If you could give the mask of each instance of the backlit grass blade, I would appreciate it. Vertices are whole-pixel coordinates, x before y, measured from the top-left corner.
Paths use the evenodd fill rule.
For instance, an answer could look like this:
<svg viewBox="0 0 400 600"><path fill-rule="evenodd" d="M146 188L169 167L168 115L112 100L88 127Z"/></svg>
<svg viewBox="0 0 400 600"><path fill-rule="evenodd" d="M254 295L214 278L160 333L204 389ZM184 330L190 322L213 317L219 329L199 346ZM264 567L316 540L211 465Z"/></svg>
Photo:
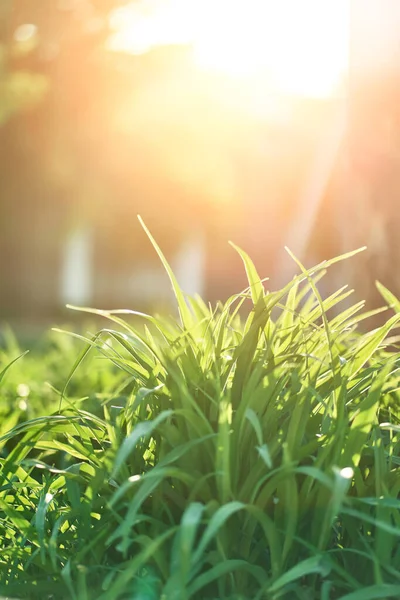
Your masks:
<svg viewBox="0 0 400 600"><path fill-rule="evenodd" d="M329 354L331 359L331 367L334 379L337 375L337 362L334 355L333 350L333 343L328 319L326 315L326 310L321 296L313 280L310 276L305 268L301 263L289 249L285 248L288 253L292 259L299 267L303 273L307 277L310 286L317 300L320 307L323 324L329 350ZM352 256L357 252L349 254Z"/></svg>
<svg viewBox="0 0 400 600"><path fill-rule="evenodd" d="M180 527L174 539L171 554L170 572L171 574L162 593L168 597L184 598L189 596L187 589L189 583L192 564L192 557L193 547L201 522L204 510L204 505L200 503L191 503L185 511L181 520Z"/></svg>
<svg viewBox="0 0 400 600"><path fill-rule="evenodd" d="M245 505L237 501L233 501L225 504L218 509L211 518L203 535L193 555L193 564L196 565L201 559L203 553L230 517L239 511L244 509Z"/></svg>
<svg viewBox="0 0 400 600"><path fill-rule="evenodd" d="M220 402L220 407L218 421L218 433L216 453L216 460L217 482L221 500L225 503L231 499L231 471L230 467L231 455L231 436L230 434L232 418L232 406L228 399L222 399Z"/></svg>
<svg viewBox="0 0 400 600"><path fill-rule="evenodd" d="M289 584L311 574L318 574L325 576L330 572L331 566L329 558L324 555L316 555L300 562L294 567L289 570L275 581L268 589L269 594L279 591Z"/></svg>
<svg viewBox="0 0 400 600"><path fill-rule="evenodd" d="M189 587L190 598L212 582L220 579L226 575L238 571L246 571L256 579L259 586L266 586L267 577L264 569L253 565L246 561L238 559L228 559L221 562L197 577Z"/></svg>
<svg viewBox="0 0 400 600"><path fill-rule="evenodd" d="M98 596L98 600L115 600L122 593L126 590L126 586L131 584L139 570L147 565L148 562L154 555L175 533L175 528L171 528L155 538L140 552L132 559L126 563L123 570L120 570L114 581L106 592Z"/></svg>
<svg viewBox="0 0 400 600"><path fill-rule="evenodd" d="M381 327L368 335L365 335L360 341L354 352L352 359L348 364L347 370L350 378L353 378L359 371L371 358L385 339L390 331L400 322L400 314L396 314Z"/></svg>
<svg viewBox="0 0 400 600"><path fill-rule="evenodd" d="M340 597L340 600L385 600L389 598L394 598L398 599L400 596L400 585L381 584L363 588Z"/></svg>
<svg viewBox="0 0 400 600"><path fill-rule="evenodd" d="M249 286L253 303L255 306L259 300L263 298L265 293L263 285L255 267L254 264L250 258L247 253L242 250L237 246L230 241L230 244L238 253L242 259L244 264L249 284Z"/></svg>
<svg viewBox="0 0 400 600"><path fill-rule="evenodd" d="M27 354L28 354L29 351L26 351L24 352L14 359L1 371L0 372L0 383L1 383L5 375L12 365L15 363Z"/></svg>
<svg viewBox="0 0 400 600"><path fill-rule="evenodd" d="M342 459L342 463L345 467L349 465L358 466L360 461L363 449L369 437L372 428L378 424L377 417L382 388L393 367L389 362L374 380L366 397L357 405L356 412L349 429L343 450Z"/></svg>
<svg viewBox="0 0 400 600"><path fill-rule="evenodd" d="M173 410L166 410L161 413L152 421L148 421L140 423L136 426L130 435L124 441L116 456L111 477L116 478L121 468L126 462L128 457L135 448L137 443L140 439L149 437L156 428L173 414Z"/></svg>
<svg viewBox="0 0 400 600"><path fill-rule="evenodd" d="M185 328L191 328L193 321L192 315L185 300L183 293L173 272L163 253L140 216L137 217L141 225L158 255L169 277L177 302L182 324Z"/></svg>
<svg viewBox="0 0 400 600"><path fill-rule="evenodd" d="M395 312L400 312L400 302L398 298L389 290L382 284L378 281L376 281L376 286L379 292L383 298L387 303L389 307L395 310Z"/></svg>

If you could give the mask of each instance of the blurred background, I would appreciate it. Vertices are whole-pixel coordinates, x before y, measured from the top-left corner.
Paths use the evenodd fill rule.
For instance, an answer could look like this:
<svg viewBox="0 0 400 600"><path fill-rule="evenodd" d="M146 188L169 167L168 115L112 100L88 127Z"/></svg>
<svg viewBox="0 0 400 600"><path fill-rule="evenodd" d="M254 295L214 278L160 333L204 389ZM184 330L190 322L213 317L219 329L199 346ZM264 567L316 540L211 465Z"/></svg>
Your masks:
<svg viewBox="0 0 400 600"><path fill-rule="evenodd" d="M144 310L170 310L171 292L161 266L135 215L140 214L169 259L185 292L199 293L212 303L246 287L241 261L227 242L232 240L252 256L262 276L270 276L272 288L287 282L297 270L284 251L285 244L307 265L366 244L369 252L341 266L328 282L327 291L347 283L372 307L381 304L373 286L376 278L400 295L397 199L400 191L400 3L396 0L83 0L0 0L0 322L10 324L18 332L35 332L66 318L65 304Z"/></svg>

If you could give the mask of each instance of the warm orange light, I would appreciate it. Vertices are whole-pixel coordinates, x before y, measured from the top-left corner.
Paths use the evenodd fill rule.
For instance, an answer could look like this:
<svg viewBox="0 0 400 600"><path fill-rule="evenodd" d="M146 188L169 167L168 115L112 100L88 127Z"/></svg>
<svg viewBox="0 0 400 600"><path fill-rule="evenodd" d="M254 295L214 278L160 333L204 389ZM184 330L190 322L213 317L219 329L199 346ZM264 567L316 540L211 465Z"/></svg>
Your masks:
<svg viewBox="0 0 400 600"><path fill-rule="evenodd" d="M142 0L114 14L112 21L115 33L110 40L110 48L127 52L140 53L158 45L188 43L193 46L195 62L198 68L219 73L234 78L254 78L268 82L272 88L284 93L303 96L329 96L334 92L346 72L348 45L348 24L349 0Z"/></svg>

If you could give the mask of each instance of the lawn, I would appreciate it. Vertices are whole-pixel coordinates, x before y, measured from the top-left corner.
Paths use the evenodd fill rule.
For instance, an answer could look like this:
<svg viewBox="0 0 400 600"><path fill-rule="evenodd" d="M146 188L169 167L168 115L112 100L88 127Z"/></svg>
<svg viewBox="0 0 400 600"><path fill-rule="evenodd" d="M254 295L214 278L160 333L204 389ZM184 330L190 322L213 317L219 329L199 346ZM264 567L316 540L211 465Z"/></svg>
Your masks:
<svg viewBox="0 0 400 600"><path fill-rule="evenodd" d="M345 287L325 299L318 293L318 282L329 275L330 265L351 255L328 261L307 270L298 262L298 275L280 291L266 291L249 257L237 247L248 276L249 288L213 308L198 298L185 299L159 247L147 232L170 277L180 315L170 318L138 314L131 311L91 311L104 319L105 327L91 335L54 331L31 353L25 354L10 333L1 352L0 402L0 595L16 599L131 600L356 600L400 598L400 413L399 404L400 360L393 337L400 318L400 302L379 284L388 317L384 326L364 333L370 315L361 302L350 307Z"/></svg>

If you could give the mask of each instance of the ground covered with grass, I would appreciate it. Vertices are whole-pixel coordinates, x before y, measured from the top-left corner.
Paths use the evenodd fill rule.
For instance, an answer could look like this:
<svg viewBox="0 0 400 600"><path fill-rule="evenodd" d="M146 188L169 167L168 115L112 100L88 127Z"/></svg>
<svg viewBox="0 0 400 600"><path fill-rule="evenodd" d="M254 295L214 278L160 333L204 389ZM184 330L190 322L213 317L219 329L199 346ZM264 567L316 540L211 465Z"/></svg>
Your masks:
<svg viewBox="0 0 400 600"><path fill-rule="evenodd" d="M221 306L209 307L199 299L185 300L157 245L152 241L172 279L180 314L176 320L137 314L143 325L133 327L129 311L95 312L108 320L109 327L87 336L52 331L42 348L13 362L22 352L11 335L1 353L0 415L0 594L9 598L95 600L278 600L359 600L400 597L400 411L399 404L400 358L390 337L400 321L400 303L380 285L381 294L392 311L383 327L361 334L358 326L368 318L362 303L350 306L345 288L322 300L317 287L333 260L307 271L299 264L299 275L282 290L267 293L249 258L241 251L250 287Z"/></svg>

